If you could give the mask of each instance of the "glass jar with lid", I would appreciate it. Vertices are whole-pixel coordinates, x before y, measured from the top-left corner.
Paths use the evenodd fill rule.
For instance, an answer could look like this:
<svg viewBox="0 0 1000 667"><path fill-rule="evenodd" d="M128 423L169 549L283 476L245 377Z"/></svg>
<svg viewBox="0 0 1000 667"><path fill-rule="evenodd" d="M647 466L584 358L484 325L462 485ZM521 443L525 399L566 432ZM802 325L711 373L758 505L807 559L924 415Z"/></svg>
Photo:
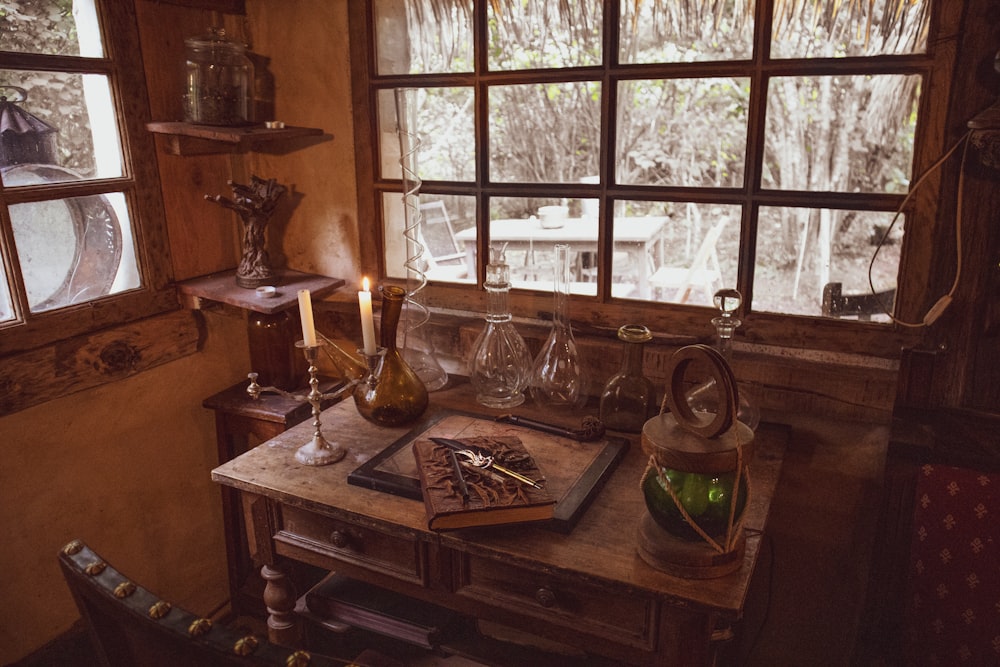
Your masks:
<svg viewBox="0 0 1000 667"><path fill-rule="evenodd" d="M238 126L252 122L252 106L253 66L246 54L246 47L242 44L228 39L223 28L212 28L208 34L186 39L186 85L184 99L184 122L225 126Z"/></svg>

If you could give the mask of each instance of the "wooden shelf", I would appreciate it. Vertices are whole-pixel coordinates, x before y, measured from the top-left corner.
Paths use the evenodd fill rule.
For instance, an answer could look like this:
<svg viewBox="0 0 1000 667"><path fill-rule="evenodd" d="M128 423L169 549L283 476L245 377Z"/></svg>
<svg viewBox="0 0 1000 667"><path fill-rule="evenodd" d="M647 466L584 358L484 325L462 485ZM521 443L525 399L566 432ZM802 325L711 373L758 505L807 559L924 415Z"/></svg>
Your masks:
<svg viewBox="0 0 1000 667"><path fill-rule="evenodd" d="M234 269L184 281L178 284L178 293L183 306L194 309L202 309L212 302L221 303L251 311L268 314L277 313L297 305L297 293L299 289L309 289L312 297L316 299L328 295L346 284L344 279L309 274L288 269L277 270L273 285L277 287L277 294L273 297L268 298L257 296L255 289L242 288L236 285Z"/></svg>
<svg viewBox="0 0 1000 667"><path fill-rule="evenodd" d="M230 127L194 124L181 122L151 122L146 125L147 129L164 137L164 142L167 152L176 155L193 155L230 152L261 151L269 148L284 147L291 141L311 137L324 137L323 129L291 126L280 128L268 128L261 124L236 127Z"/></svg>

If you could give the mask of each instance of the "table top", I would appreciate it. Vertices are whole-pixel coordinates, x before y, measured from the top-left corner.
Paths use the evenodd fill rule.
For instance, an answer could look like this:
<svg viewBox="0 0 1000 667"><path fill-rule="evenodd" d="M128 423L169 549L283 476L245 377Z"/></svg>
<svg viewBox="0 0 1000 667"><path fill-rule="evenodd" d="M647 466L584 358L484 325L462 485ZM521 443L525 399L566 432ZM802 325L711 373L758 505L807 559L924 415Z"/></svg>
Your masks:
<svg viewBox="0 0 1000 667"><path fill-rule="evenodd" d="M556 228L542 228L540 219L499 219L491 220L489 234L491 240L513 242L596 242L598 238L598 221L594 218L567 218L563 226ZM656 240L668 217L663 216L614 218L614 242L644 243ZM454 237L460 242L473 242L477 236L477 231L474 227L457 232Z"/></svg>
<svg viewBox="0 0 1000 667"><path fill-rule="evenodd" d="M763 423L757 432L755 456L751 466L752 495L744 514L748 541L742 567L730 575L704 580L678 578L649 566L636 552L638 524L646 510L639 485L648 460L634 435L629 451L569 535L533 526L497 526L436 533L427 529L427 519L422 502L346 483L349 473L411 431L410 427L383 428L361 418L350 398L321 413L323 435L347 448L347 456L339 463L322 467L302 466L295 461L294 452L311 438L312 426L305 422L211 471L213 480L223 485L271 498L286 504L472 554L608 585L627 594L642 593L739 618L759 549L788 436L788 427ZM502 413L475 404L470 383L453 377L445 389L432 393L429 414L442 410L463 410L492 418ZM577 429L582 413L557 415L526 403L516 413Z"/></svg>

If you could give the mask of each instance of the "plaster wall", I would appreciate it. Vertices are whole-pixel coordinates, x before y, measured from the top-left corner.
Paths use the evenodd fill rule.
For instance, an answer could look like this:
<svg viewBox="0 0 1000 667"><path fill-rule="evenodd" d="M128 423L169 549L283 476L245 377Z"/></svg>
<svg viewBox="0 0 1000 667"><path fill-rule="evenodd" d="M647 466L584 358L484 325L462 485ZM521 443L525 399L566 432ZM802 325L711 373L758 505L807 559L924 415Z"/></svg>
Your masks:
<svg viewBox="0 0 1000 667"><path fill-rule="evenodd" d="M204 398L230 385L249 365L243 321L210 313L206 318L208 331L203 351L120 381L42 404L0 419L0 506L5 509L2 521L3 544L0 550L0 665L19 659L68 629L79 615L56 562L58 550L71 539L81 538L118 568L181 606L206 613L224 602L228 596L219 489L210 481L210 470L217 465L213 414L200 406Z"/></svg>
<svg viewBox="0 0 1000 667"><path fill-rule="evenodd" d="M130 576L179 605L204 614L225 603L228 596L220 494L209 473L217 464L213 414L201 406L202 400L244 377L249 367L245 320L237 313L204 311L204 345L198 353L117 382L55 400L0 419L0 507L6 508L0 529L5 537L0 552L0 665L19 660L68 629L79 616L57 566L56 552L69 540L80 538ZM238 249L229 250L237 223L209 225L200 213L211 216L219 213L200 199L227 179L246 183L250 174L277 179L290 190L268 233L275 265L348 279L349 286L360 275L349 66L347 0L248 1L244 26L254 51L268 58L268 72L274 78L274 117L292 125L323 128L333 138L285 152L187 159L158 154L167 220L171 229L172 257L177 277L235 267ZM184 38L213 21L238 22L243 19L137 0L143 53L153 114L157 119L172 118L178 81L172 74ZM227 173L203 172L210 159L212 165L228 165Z"/></svg>

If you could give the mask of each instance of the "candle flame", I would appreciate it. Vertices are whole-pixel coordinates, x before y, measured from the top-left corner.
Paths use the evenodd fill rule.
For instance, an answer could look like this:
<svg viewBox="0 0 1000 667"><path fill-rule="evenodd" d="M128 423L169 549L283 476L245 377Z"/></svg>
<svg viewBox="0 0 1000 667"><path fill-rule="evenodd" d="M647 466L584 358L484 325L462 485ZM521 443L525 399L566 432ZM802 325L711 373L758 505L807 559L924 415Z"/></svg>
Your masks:
<svg viewBox="0 0 1000 667"><path fill-rule="evenodd" d="M363 291L370 291L370 283L368 278L367 277L363 277L362 286Z"/></svg>

